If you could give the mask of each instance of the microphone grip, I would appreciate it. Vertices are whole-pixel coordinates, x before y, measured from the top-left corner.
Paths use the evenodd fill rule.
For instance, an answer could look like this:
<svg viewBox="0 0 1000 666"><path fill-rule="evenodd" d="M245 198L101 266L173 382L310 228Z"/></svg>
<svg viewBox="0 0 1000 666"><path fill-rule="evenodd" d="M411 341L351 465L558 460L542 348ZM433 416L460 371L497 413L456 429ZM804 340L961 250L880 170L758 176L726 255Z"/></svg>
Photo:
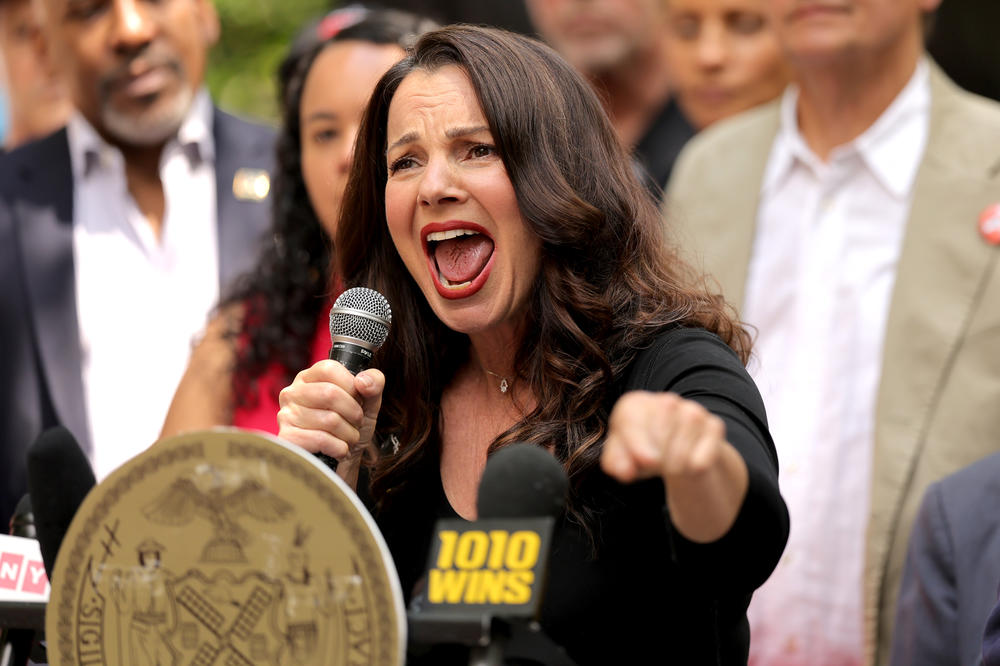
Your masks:
<svg viewBox="0 0 1000 666"><path fill-rule="evenodd" d="M341 341L334 341L330 350L329 358L342 364L354 375L355 375L367 368L371 361L373 355L371 351L359 345Z"/></svg>
<svg viewBox="0 0 1000 666"><path fill-rule="evenodd" d="M354 375L367 368L372 358L372 352L362 346L338 340L333 342L329 354L329 358L342 364ZM337 469L337 460L323 453L314 454L326 465L333 470Z"/></svg>

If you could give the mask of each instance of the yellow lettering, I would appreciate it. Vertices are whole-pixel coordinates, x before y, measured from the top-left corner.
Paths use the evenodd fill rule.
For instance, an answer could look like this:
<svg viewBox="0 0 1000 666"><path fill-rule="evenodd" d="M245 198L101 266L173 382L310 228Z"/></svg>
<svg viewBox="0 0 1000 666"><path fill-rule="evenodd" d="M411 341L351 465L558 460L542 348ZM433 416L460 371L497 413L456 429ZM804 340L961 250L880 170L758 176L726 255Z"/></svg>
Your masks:
<svg viewBox="0 0 1000 666"><path fill-rule="evenodd" d="M482 596L482 603L487 603L498 604L503 603L505 588L505 580L509 573L505 571L483 571Z"/></svg>
<svg viewBox="0 0 1000 666"><path fill-rule="evenodd" d="M469 580L463 600L464 603L481 603L483 584L483 571L469 571Z"/></svg>
<svg viewBox="0 0 1000 666"><path fill-rule="evenodd" d="M456 566L460 569L479 569L485 564L489 549L489 539L483 531L466 531L459 539L455 560Z"/></svg>
<svg viewBox="0 0 1000 666"><path fill-rule="evenodd" d="M442 569L449 569L453 567L454 561L455 548L458 536L456 531L442 531L438 534L441 541L441 546L438 557L437 568Z"/></svg>
<svg viewBox="0 0 1000 666"><path fill-rule="evenodd" d="M494 572L486 570L481 570L470 573L470 579L464 600L468 604L483 604L488 600L492 603L501 603L504 587L503 582L506 572Z"/></svg>
<svg viewBox="0 0 1000 666"><path fill-rule="evenodd" d="M519 531L512 534L506 552L506 565L509 570L525 570L533 568L537 563L540 550L540 537L536 532L528 531Z"/></svg>
<svg viewBox="0 0 1000 666"><path fill-rule="evenodd" d="M466 588L469 575L469 571L462 571L431 569L428 588L428 600L432 603L459 603Z"/></svg>
<svg viewBox="0 0 1000 666"><path fill-rule="evenodd" d="M534 572L529 570L527 571L521 571L507 572L506 581L506 591L503 599L503 603L510 604L524 604L530 601L532 594L531 586L534 580Z"/></svg>
<svg viewBox="0 0 1000 666"><path fill-rule="evenodd" d="M502 570L503 564L506 552L509 533L502 530L491 530L489 536L491 541L488 568L494 570Z"/></svg>

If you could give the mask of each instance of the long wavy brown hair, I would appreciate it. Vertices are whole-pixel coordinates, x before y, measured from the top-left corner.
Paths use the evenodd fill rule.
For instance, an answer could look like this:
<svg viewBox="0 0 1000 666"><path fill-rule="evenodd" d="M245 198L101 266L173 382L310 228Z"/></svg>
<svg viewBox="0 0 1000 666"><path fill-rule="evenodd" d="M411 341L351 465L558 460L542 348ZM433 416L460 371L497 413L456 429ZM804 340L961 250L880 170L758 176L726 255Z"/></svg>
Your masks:
<svg viewBox="0 0 1000 666"><path fill-rule="evenodd" d="M402 80L411 72L455 65L467 72L514 188L523 220L541 241L541 264L514 364L518 382L528 382L539 403L535 409L491 444L490 451L518 440L549 447L565 467L571 483L570 511L586 522L588 508L574 501L580 486L597 463L610 412L630 364L658 333L672 327L702 327L717 334L746 361L750 338L721 298L713 294L667 241L660 213L638 180L598 100L588 84L556 52L534 40L500 30L466 26L453 26L424 34L407 57L387 72L375 89L360 130L337 238L337 270L347 285L365 285L384 293L393 307L392 332L374 361L388 377L378 424L379 442L395 435L401 445L396 453L384 448L372 471L372 493L381 502L405 485L407 473L437 447L442 392L469 354L468 338L445 327L434 314L399 257L386 228L385 201L388 106Z"/></svg>

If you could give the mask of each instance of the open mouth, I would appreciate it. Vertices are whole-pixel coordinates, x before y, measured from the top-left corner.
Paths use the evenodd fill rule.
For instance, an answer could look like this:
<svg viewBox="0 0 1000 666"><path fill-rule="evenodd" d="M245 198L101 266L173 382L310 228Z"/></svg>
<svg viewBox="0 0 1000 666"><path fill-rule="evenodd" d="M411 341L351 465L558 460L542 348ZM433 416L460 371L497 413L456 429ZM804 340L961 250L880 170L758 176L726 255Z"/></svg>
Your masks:
<svg viewBox="0 0 1000 666"><path fill-rule="evenodd" d="M492 266L495 246L492 238L481 226L466 222L452 222L430 224L423 229L423 241L430 272L438 291L443 297L451 299L464 298L476 293L485 283Z"/></svg>
<svg viewBox="0 0 1000 666"><path fill-rule="evenodd" d="M118 67L103 82L108 94L115 94L132 99L146 99L155 97L178 81L182 70L179 64L172 58L161 55L134 58Z"/></svg>

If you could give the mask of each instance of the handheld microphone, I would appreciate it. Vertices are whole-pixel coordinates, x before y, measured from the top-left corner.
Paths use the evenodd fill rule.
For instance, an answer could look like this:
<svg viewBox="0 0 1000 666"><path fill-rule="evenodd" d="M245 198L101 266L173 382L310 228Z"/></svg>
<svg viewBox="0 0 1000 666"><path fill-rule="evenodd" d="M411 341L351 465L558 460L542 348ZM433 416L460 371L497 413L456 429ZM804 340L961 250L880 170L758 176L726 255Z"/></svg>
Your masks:
<svg viewBox="0 0 1000 666"><path fill-rule="evenodd" d="M368 367L373 355L386 340L391 323L391 308L386 298L375 290L363 287L357 287L346 290L338 297L330 311L330 323L331 347L329 359L341 362L354 376Z"/></svg>
<svg viewBox="0 0 1000 666"><path fill-rule="evenodd" d="M53 574L57 553L74 516L87 494L97 484L89 462L72 434L63 426L56 426L43 432L28 450L27 459L28 486L35 518L35 527L45 569L50 581Z"/></svg>
<svg viewBox="0 0 1000 666"><path fill-rule="evenodd" d="M477 494L478 520L444 519L437 521L431 547L425 586L412 600L408 614L411 640L419 646L458 644L472 648L472 663L501 663L504 658L521 657L519 663L572 664L563 651L543 635L538 624L554 525L564 506L568 483L564 470L551 454L535 445L520 443L506 446L489 457Z"/></svg>
<svg viewBox="0 0 1000 666"><path fill-rule="evenodd" d="M336 300L330 311L329 322L331 341L329 359L341 362L354 376L368 367L374 354L386 340L391 324L391 308L386 298L376 290L363 287L356 287L344 291ZM337 460L322 453L316 453L317 457L332 469L337 469Z"/></svg>

